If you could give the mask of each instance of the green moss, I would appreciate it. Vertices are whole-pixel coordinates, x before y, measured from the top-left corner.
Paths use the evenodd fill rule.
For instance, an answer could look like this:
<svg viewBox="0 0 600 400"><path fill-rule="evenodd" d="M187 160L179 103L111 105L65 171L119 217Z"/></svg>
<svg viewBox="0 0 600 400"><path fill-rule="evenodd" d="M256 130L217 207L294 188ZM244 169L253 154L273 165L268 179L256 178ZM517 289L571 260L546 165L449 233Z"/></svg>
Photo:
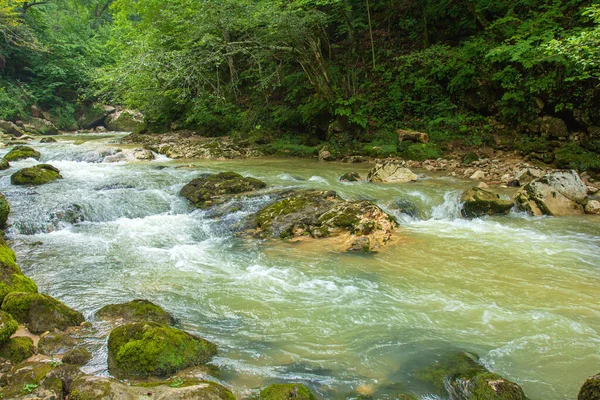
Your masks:
<svg viewBox="0 0 600 400"><path fill-rule="evenodd" d="M580 389L578 395L577 400L600 400L600 374L591 377L587 379Z"/></svg>
<svg viewBox="0 0 600 400"><path fill-rule="evenodd" d="M288 215L299 211L306 207L310 203L310 199L308 196L300 195L281 200L262 209L256 214L255 222L258 227L262 229L266 229L272 220L280 216Z"/></svg>
<svg viewBox="0 0 600 400"><path fill-rule="evenodd" d="M201 208L205 208L217 202L222 202L232 195L250 192L260 189L265 188L266 184L258 179L245 177L233 172L225 172L196 179L184 186L180 192L180 195L186 198L197 207Z"/></svg>
<svg viewBox="0 0 600 400"><path fill-rule="evenodd" d="M38 160L41 158L41 154L37 151L30 147L26 146L16 146L8 153L3 157L7 161L15 161L23 159L32 158Z"/></svg>
<svg viewBox="0 0 600 400"><path fill-rule="evenodd" d="M0 238L0 301L2 301L8 293L15 292L37 292L37 286L31 279L23 275L16 263L16 257L14 253L7 245L4 239Z"/></svg>
<svg viewBox="0 0 600 400"><path fill-rule="evenodd" d="M113 304L102 307L96 314L98 318L111 321L121 320L127 323L142 322L155 322L168 325L172 325L176 322L173 317L161 307L147 300L137 299L135 300L121 304Z"/></svg>
<svg viewBox="0 0 600 400"><path fill-rule="evenodd" d="M436 159L442 157L442 151L435 145L427 143L428 144L411 144L401 150L401 156L407 159L412 160L423 161L429 159Z"/></svg>
<svg viewBox="0 0 600 400"><path fill-rule="evenodd" d="M16 320L9 314L3 311L0 311L0 344L6 341L16 332L18 328L18 324Z"/></svg>
<svg viewBox="0 0 600 400"><path fill-rule="evenodd" d="M461 195L461 202L463 202L463 208L461 211L462 215L469 218L474 218L486 215L503 214L507 214L514 205L512 201L501 199L499 195L484 189L478 187L474 187L467 190Z"/></svg>
<svg viewBox="0 0 600 400"><path fill-rule="evenodd" d="M416 375L418 379L432 385L439 390L443 390L446 379L453 379L459 377L468 379L480 373L486 372L486 370L478 361L478 356L474 354L466 352L452 352L441 357L432 365L426 368L419 370Z"/></svg>
<svg viewBox="0 0 600 400"><path fill-rule="evenodd" d="M581 171L585 171L590 170L596 172L600 172L600 155L594 152L585 150L575 144L569 144L554 152L555 164L558 168L571 169L575 169Z"/></svg>
<svg viewBox="0 0 600 400"><path fill-rule="evenodd" d="M52 332L48 334L41 337L38 343L38 351L42 354L49 356L60 355L64 354L73 349L77 344L77 340L70 336L62 332Z"/></svg>
<svg viewBox="0 0 600 400"><path fill-rule="evenodd" d="M165 376L185 368L206 363L215 355L217 350L216 345L203 339L189 334L180 330L156 323L136 323L122 326L115 329L111 332L108 343L108 350L109 369L112 374L118 377L132 377Z"/></svg>
<svg viewBox="0 0 600 400"><path fill-rule="evenodd" d="M84 365L88 363L91 359L92 355L89 350L82 347L78 347L71 350L66 353L62 359L63 363L80 365Z"/></svg>
<svg viewBox="0 0 600 400"><path fill-rule="evenodd" d="M27 337L15 337L9 339L5 342L0 345L0 357L8 359L14 364L20 363L30 357L34 354L34 344L31 338Z"/></svg>
<svg viewBox="0 0 600 400"><path fill-rule="evenodd" d="M13 398L21 398L23 393L22 391L25 387L32 388L39 386L41 382L53 368L49 363L37 362L26 362L19 365L13 370L8 379L8 384L1 393L8 399Z"/></svg>
<svg viewBox="0 0 600 400"><path fill-rule="evenodd" d="M8 294L4 299L2 306L2 310L10 313L19 322L26 323L30 331L34 333L40 333L56 329L63 330L69 326L77 326L84 322L83 315L50 296L37 293L30 293L14 292Z"/></svg>
<svg viewBox="0 0 600 400"><path fill-rule="evenodd" d="M1 160L0 158L0 170L5 170L10 168L10 164L9 163L6 159L2 158Z"/></svg>
<svg viewBox="0 0 600 400"><path fill-rule="evenodd" d="M260 400L309 400L317 400L316 396L305 386L301 384L273 384L260 391Z"/></svg>
<svg viewBox="0 0 600 400"><path fill-rule="evenodd" d="M8 218L10 211L10 206L4 195L0 193L0 229L5 229Z"/></svg>
<svg viewBox="0 0 600 400"><path fill-rule="evenodd" d="M58 179L62 179L62 177L59 170L52 166L47 164L40 164L33 167L21 169L11 176L11 184L16 185L39 185L49 183Z"/></svg>
<svg viewBox="0 0 600 400"><path fill-rule="evenodd" d="M467 382L461 379L456 380L452 384L456 386L462 386L463 390L470 400L526 400L523 390L516 384L507 380L496 374L489 372L485 372L476 375Z"/></svg>
<svg viewBox="0 0 600 400"><path fill-rule="evenodd" d="M384 158L396 156L398 151L396 144L385 144L381 145L373 144L368 144L362 147L362 154L366 156L377 158Z"/></svg>

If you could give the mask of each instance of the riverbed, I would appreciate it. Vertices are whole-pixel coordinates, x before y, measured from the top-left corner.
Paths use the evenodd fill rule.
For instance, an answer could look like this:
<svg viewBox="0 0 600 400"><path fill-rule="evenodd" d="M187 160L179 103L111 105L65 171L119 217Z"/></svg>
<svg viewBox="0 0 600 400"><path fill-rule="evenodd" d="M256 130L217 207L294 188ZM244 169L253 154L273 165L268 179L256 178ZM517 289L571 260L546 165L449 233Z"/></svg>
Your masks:
<svg viewBox="0 0 600 400"><path fill-rule="evenodd" d="M508 216L467 220L460 217L460 193L474 183L464 180L424 175L416 184L341 183L336 179L346 171L368 172L368 164L325 163L307 159L190 160L179 161L160 156L154 161L125 160L112 163L121 135L62 136L57 143L31 145L42 153L41 161L58 167L64 179L36 188L10 186L10 175L18 169L38 163L32 159L14 162L12 169L0 172L0 191L8 198L12 209L8 234L23 272L35 280L41 290L80 310L98 331L86 339L95 356L84 371L107 376L105 346L108 327L95 320L94 313L103 305L144 298L163 306L177 318L179 327L217 343L220 351L212 363L220 368L220 379L241 396L271 382L303 382L324 398L346 398L357 389L367 392L396 382L425 399L436 398L416 379L415 372L449 350L475 351L489 369L521 385L531 400L574 399L585 378L600 371L600 218L594 217L531 217L514 211ZM270 193L245 201L241 210L216 219L209 211L193 210L178 193L182 186L200 174L233 171L265 181L270 189L305 188L334 190L345 199L370 199L397 217L400 226L392 243L375 255L352 255L336 252L321 243L260 241L236 235L236 226L270 200ZM393 209L397 199L415 203L419 214L410 217ZM0 157L10 149L0 149Z"/></svg>

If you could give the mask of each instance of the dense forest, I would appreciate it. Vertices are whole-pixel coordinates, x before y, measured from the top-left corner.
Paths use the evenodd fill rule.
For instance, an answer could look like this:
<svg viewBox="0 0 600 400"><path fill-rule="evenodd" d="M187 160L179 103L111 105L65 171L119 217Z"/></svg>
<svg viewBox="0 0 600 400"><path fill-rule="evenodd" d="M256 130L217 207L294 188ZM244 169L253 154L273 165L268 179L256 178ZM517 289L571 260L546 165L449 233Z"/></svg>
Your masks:
<svg viewBox="0 0 600 400"><path fill-rule="evenodd" d="M333 154L359 153L379 157L398 155L414 159L436 158L457 146L489 146L517 150L545 162L554 162L559 166L600 171L600 5L584 0L457 1L453 0L113 0L0 0L0 120L29 119L32 107L44 111L59 129L77 129L76 116L83 107L99 104L121 105L144 113L144 132L187 130L206 136L227 136L263 145L274 153L283 150L292 155L312 155L325 144ZM430 143L398 142L397 128L428 132Z"/></svg>

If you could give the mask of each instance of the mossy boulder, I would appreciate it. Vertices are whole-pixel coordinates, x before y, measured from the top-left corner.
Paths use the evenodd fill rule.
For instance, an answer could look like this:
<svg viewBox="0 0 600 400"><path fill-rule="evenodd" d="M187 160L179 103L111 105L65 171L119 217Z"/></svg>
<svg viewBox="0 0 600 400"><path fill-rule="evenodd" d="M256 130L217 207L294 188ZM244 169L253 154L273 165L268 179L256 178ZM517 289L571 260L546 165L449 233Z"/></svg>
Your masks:
<svg viewBox="0 0 600 400"><path fill-rule="evenodd" d="M110 373L119 378L157 376L166 376L186 368L206 363L216 354L217 348L215 344L175 328L162 324L149 322L129 324L114 329L109 336L108 345L108 364Z"/></svg>
<svg viewBox="0 0 600 400"><path fill-rule="evenodd" d="M225 172L217 174L203 177L195 179L182 188L180 195L186 198L195 206L199 208L206 208L212 205L224 202L234 195L252 192L266 187L266 183L254 178L244 177L234 172Z"/></svg>
<svg viewBox="0 0 600 400"><path fill-rule="evenodd" d="M29 398L48 399L54 398L58 399L62 397L63 390L62 381L52 376L46 379L54 368L54 366L46 362L27 362L17 365L10 374L7 374L7 379L6 386L0 390L1 398L9 399L22 398L29 395Z"/></svg>
<svg viewBox="0 0 600 400"><path fill-rule="evenodd" d="M38 160L41 158L41 154L37 151L30 147L26 146L16 146L4 156L4 160L9 161L15 161L23 159L32 158Z"/></svg>
<svg viewBox="0 0 600 400"><path fill-rule="evenodd" d="M102 307L95 315L99 318L114 323L119 323L152 322L161 323L167 325L173 325L176 321L170 314L161 307L147 300L137 299L126 303L118 304L113 304Z"/></svg>
<svg viewBox="0 0 600 400"><path fill-rule="evenodd" d="M70 326L77 326L84 322L84 316L79 312L74 310L58 300L50 296L37 293L12 292L5 297L1 307L1 309L11 314L18 322L27 324L30 331L34 333L41 333L55 329L62 330Z"/></svg>
<svg viewBox="0 0 600 400"><path fill-rule="evenodd" d="M3 194L0 193L0 229L4 230L5 229L6 229L8 217L10 213L10 205L6 198L5 198Z"/></svg>
<svg viewBox="0 0 600 400"><path fill-rule="evenodd" d="M582 386L578 394L577 400L600 400L600 374L598 374L588 378Z"/></svg>
<svg viewBox="0 0 600 400"><path fill-rule="evenodd" d="M62 362L68 364L80 365L84 365L88 363L92 359L92 355L90 351L83 347L77 347L67 352L62 358Z"/></svg>
<svg viewBox="0 0 600 400"><path fill-rule="evenodd" d="M0 345L0 357L8 359L14 364L18 364L25 360L34 355L34 344L32 339L28 337L22 337L21 336L17 337L11 338L1 344Z"/></svg>
<svg viewBox="0 0 600 400"><path fill-rule="evenodd" d="M9 248L4 239L0 237L0 301L2 301L8 293L15 292L26 292L37 293L37 286L33 280L22 274L21 270L16 263L16 257L13 251Z"/></svg>
<svg viewBox="0 0 600 400"><path fill-rule="evenodd" d="M6 341L16 332L18 328L18 324L16 320L9 314L5 312L0 310L0 344Z"/></svg>
<svg viewBox="0 0 600 400"><path fill-rule="evenodd" d="M304 400L317 400L317 397L312 392L312 391L302 384L271 384L260 392L260 400L287 400L291 399Z"/></svg>
<svg viewBox="0 0 600 400"><path fill-rule="evenodd" d="M346 172L348 173L344 173L339 179L340 182L356 182L361 181L361 177L359 173L355 172Z"/></svg>
<svg viewBox="0 0 600 400"><path fill-rule="evenodd" d="M83 129L90 129L102 125L105 118L116 111L114 107L106 105L98 104L93 104L91 105L80 105L77 109L75 114L78 126Z"/></svg>
<svg viewBox="0 0 600 400"><path fill-rule="evenodd" d="M14 185L40 185L49 183L62 178L58 169L48 164L40 164L33 167L25 168L18 171L11 176L11 183Z"/></svg>
<svg viewBox="0 0 600 400"><path fill-rule="evenodd" d="M143 116L141 113L131 110L126 109L124 110L118 110L104 118L104 124L108 130L112 131L123 132L136 132L140 130L144 127Z"/></svg>
<svg viewBox="0 0 600 400"><path fill-rule="evenodd" d="M464 217L470 218L474 218L486 215L508 214L513 206L513 202L510 200L501 199L499 195L479 187L473 187L463 192L461 199L463 206L461 212Z"/></svg>
<svg viewBox="0 0 600 400"><path fill-rule="evenodd" d="M10 164L9 163L6 159L2 158L1 160L0 158L0 170L5 170L10 168Z"/></svg>
<svg viewBox="0 0 600 400"><path fill-rule="evenodd" d="M52 332L48 334L41 337L38 343L38 352L45 355L50 356L59 355L63 355L76 347L79 341L63 332L57 331L59 332Z"/></svg>

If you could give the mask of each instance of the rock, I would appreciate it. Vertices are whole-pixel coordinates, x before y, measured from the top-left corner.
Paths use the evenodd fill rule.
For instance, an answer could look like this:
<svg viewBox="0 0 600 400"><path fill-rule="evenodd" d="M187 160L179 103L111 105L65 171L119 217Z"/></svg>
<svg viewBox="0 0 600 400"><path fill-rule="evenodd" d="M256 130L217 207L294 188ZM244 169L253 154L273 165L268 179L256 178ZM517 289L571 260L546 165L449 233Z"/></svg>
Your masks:
<svg viewBox="0 0 600 400"><path fill-rule="evenodd" d="M116 111L114 107L105 105L95 104L91 106L80 106L76 112L76 116L77 122L79 127L83 129L91 129L96 127L102 124L105 118Z"/></svg>
<svg viewBox="0 0 600 400"><path fill-rule="evenodd" d="M585 207L585 213L587 214L591 214L600 215L600 201L596 200L589 200Z"/></svg>
<svg viewBox="0 0 600 400"><path fill-rule="evenodd" d="M587 190L585 185L579 176L577 172L573 170L567 171L557 171L549 173L538 180L541 182L547 184L569 199L581 204L583 203L587 197Z"/></svg>
<svg viewBox="0 0 600 400"><path fill-rule="evenodd" d="M58 169L48 164L40 164L29 168L24 168L11 175L11 184L16 185L40 185L49 183L62 178Z"/></svg>
<svg viewBox="0 0 600 400"><path fill-rule="evenodd" d="M37 293L32 293L12 292L5 297L1 307L1 309L9 313L20 323L26 323L31 333L41 333L55 329L62 330L70 326L77 326L84 322L84 318L81 313L72 309L56 299L50 296Z"/></svg>
<svg viewBox="0 0 600 400"><path fill-rule="evenodd" d="M478 170L477 171L473 173L470 177L470 179L476 180L480 180L484 179L485 175L484 171Z"/></svg>
<svg viewBox="0 0 600 400"><path fill-rule="evenodd" d="M144 126L144 118L141 113L127 109L119 110L107 116L104 120L104 124L110 131L125 132L135 132L141 130Z"/></svg>
<svg viewBox="0 0 600 400"><path fill-rule="evenodd" d="M234 195L252 192L266 187L266 184L258 179L245 177L233 172L225 172L217 174L195 179L182 188L180 195L186 198L195 206L199 208L206 208L216 204L222 203L229 199Z"/></svg>
<svg viewBox="0 0 600 400"><path fill-rule="evenodd" d="M63 355L72 350L77 346L78 342L75 338L71 337L71 336L59 331L60 332L52 332L42 336L38 343L38 352L47 356Z"/></svg>
<svg viewBox="0 0 600 400"><path fill-rule="evenodd" d="M416 181L418 180L418 176L401 164L399 164L392 162L385 162L381 163L377 163L375 167L368 173L366 180L370 182L400 183L404 183Z"/></svg>
<svg viewBox="0 0 600 400"><path fill-rule="evenodd" d="M25 125L23 124L22 128L28 133L35 135L58 135L59 132L55 125L51 122L43 119L37 118L30 118Z"/></svg>
<svg viewBox="0 0 600 400"><path fill-rule="evenodd" d="M317 400L317 397L305 386L301 384L273 384L260 391L260 400L286 400L290 399L307 400Z"/></svg>
<svg viewBox="0 0 600 400"><path fill-rule="evenodd" d="M161 307L147 300L137 299L126 303L108 305L103 307L96 313L96 317L113 323L126 324L138 322L154 322L172 326L175 322L175 319Z"/></svg>
<svg viewBox="0 0 600 400"><path fill-rule="evenodd" d="M600 400L600 374L591 377L586 380L580 389L578 395L577 400Z"/></svg>
<svg viewBox="0 0 600 400"><path fill-rule="evenodd" d="M567 138L569 135L568 129L566 123L562 120L558 118L547 116L538 119L530 126L530 130L543 136L557 139L562 138Z"/></svg>
<svg viewBox="0 0 600 400"><path fill-rule="evenodd" d="M11 338L1 344L0 345L0 357L10 360L13 364L19 364L33 355L34 355L34 344L32 338L19 336L18 337Z"/></svg>
<svg viewBox="0 0 600 400"><path fill-rule="evenodd" d="M405 214L411 217L416 218L418 217L418 209L416 205L412 202L409 200L403 199L399 199L401 200L396 200L394 203L395 208L401 213Z"/></svg>
<svg viewBox="0 0 600 400"><path fill-rule="evenodd" d="M428 143L429 139L427 133L419 132L415 131L398 129L397 131L398 137L400 142L407 141L418 143Z"/></svg>
<svg viewBox="0 0 600 400"><path fill-rule="evenodd" d="M10 168L10 164L9 163L6 159L2 158L1 160L0 158L0 170L5 170Z"/></svg>
<svg viewBox="0 0 600 400"><path fill-rule="evenodd" d="M513 201L501 199L499 195L479 187L474 187L463 192L461 199L463 206L461 212L464 217L470 218L474 218L486 215L508 214L513 206Z"/></svg>
<svg viewBox="0 0 600 400"><path fill-rule="evenodd" d="M139 398L130 386L119 382L113 379L96 376L88 376L84 375L77 378L71 383L69 400L138 400Z"/></svg>
<svg viewBox="0 0 600 400"><path fill-rule="evenodd" d="M7 385L2 389L3 398L11 399L24 397L32 399L62 399L63 391L62 381L57 377L50 374L54 368L50 363L44 362L25 362L15 367L8 376Z"/></svg>
<svg viewBox="0 0 600 400"><path fill-rule="evenodd" d="M396 224L393 218L374 204L368 201L346 201L337 197L336 193L331 191L327 192L306 190L288 193L285 198L265 207L257 212L249 225L254 231L255 236L287 239L292 238L304 237L321 238L348 235L348 242L345 246L347 250L354 250L359 246L362 252L365 242L364 238L368 239L369 245L369 251L376 251L388 241Z"/></svg>
<svg viewBox="0 0 600 400"><path fill-rule="evenodd" d="M25 133L23 130L14 123L9 121L0 120L0 130L4 131L7 134L13 136L19 137L24 135Z"/></svg>
<svg viewBox="0 0 600 400"><path fill-rule="evenodd" d="M80 365L84 365L88 363L92 359L92 355L89 350L82 347L77 347L67 352L62 359L62 362L68 364Z"/></svg>
<svg viewBox="0 0 600 400"><path fill-rule="evenodd" d="M161 324L149 322L124 325L116 328L111 332L108 342L108 364L110 373L119 378L157 376L166 376L191 366L201 365L209 361L216 353L217 349L216 345L203 339L174 328Z"/></svg>
<svg viewBox="0 0 600 400"><path fill-rule="evenodd" d="M21 270L16 263L16 257L14 253L7 245L3 238L0 237L0 301L2 301L8 293L15 292L37 292L37 287L34 281L22 274Z"/></svg>
<svg viewBox="0 0 600 400"><path fill-rule="evenodd" d="M334 155L329 151L324 148L319 151L319 155L318 156L320 161L334 161L336 160L336 156Z"/></svg>
<svg viewBox="0 0 600 400"><path fill-rule="evenodd" d="M18 324L16 320L9 314L3 311L0 311L0 343L4 343L16 332L18 328ZM7 358L9 357L4 357Z"/></svg>
<svg viewBox="0 0 600 400"><path fill-rule="evenodd" d="M466 154L462 159L463 164L468 165L472 164L472 163L480 160L480 159L479 155L473 152L470 152Z"/></svg>
<svg viewBox="0 0 600 400"><path fill-rule="evenodd" d="M594 194L598 193L599 189L598 188L594 186L588 186L590 185L586 186L587 194Z"/></svg>
<svg viewBox="0 0 600 400"><path fill-rule="evenodd" d="M138 160L147 161L154 160L155 158L154 154L149 150L139 148L141 149L134 149L132 152L133 157Z"/></svg>
<svg viewBox="0 0 600 400"><path fill-rule="evenodd" d="M517 193L515 200L520 209L536 216L543 215L561 216L564 215L579 215L584 213L584 208L581 203L584 203L587 197L587 193L585 185L581 180L575 171L555 171L547 174L525 186L522 190Z"/></svg>
<svg viewBox="0 0 600 400"><path fill-rule="evenodd" d="M533 168L526 168L519 171L515 177L515 179L518 183L518 186L523 186L533 181L542 177L543 175L543 171Z"/></svg>
<svg viewBox="0 0 600 400"><path fill-rule="evenodd" d="M10 205L2 193L0 193L0 229L2 230L6 229L7 225L8 217L10 213Z"/></svg>
<svg viewBox="0 0 600 400"><path fill-rule="evenodd" d="M356 182L361 181L361 177L359 173L355 172L346 172L348 173L344 173L339 179L340 182Z"/></svg>
<svg viewBox="0 0 600 400"><path fill-rule="evenodd" d="M42 138L40 141L40 143L53 143L57 142L57 140L51 137L45 137L47 138Z"/></svg>
<svg viewBox="0 0 600 400"><path fill-rule="evenodd" d="M106 133L108 131L106 127L102 126L98 126L94 128L94 132L99 133Z"/></svg>
<svg viewBox="0 0 600 400"><path fill-rule="evenodd" d="M41 154L37 151L30 147L24 146L16 146L3 157L7 161L15 161L23 159L32 158L38 160L41 158Z"/></svg>

